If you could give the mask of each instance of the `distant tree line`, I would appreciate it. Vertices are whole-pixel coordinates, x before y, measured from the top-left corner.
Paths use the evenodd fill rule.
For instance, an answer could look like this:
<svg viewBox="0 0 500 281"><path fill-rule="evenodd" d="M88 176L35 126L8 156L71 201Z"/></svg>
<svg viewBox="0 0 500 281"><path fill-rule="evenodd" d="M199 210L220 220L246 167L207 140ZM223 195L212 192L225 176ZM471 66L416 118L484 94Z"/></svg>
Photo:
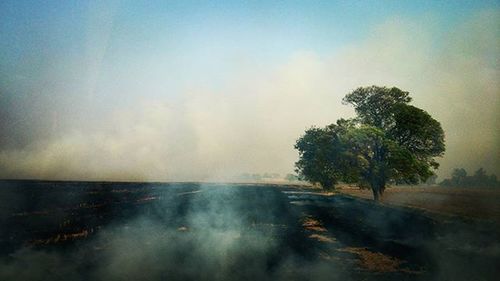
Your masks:
<svg viewBox="0 0 500 281"><path fill-rule="evenodd" d="M500 187L500 183L497 178L496 174L487 175L486 171L482 168L479 168L474 174L469 176L466 170L462 168L457 168L452 171L451 178L446 179L439 183L440 186L447 187Z"/></svg>
<svg viewBox="0 0 500 281"><path fill-rule="evenodd" d="M240 174L240 179L244 180L253 181L258 181L276 179L281 179L281 175L278 173L266 173L262 174L258 173L245 173L241 175Z"/></svg>
<svg viewBox="0 0 500 281"><path fill-rule="evenodd" d="M290 182L298 182L303 180L296 174L289 173L284 176L283 176L278 173L244 173L239 175L238 179L240 180L249 181L257 181L255 182L263 181L280 180L284 180Z"/></svg>

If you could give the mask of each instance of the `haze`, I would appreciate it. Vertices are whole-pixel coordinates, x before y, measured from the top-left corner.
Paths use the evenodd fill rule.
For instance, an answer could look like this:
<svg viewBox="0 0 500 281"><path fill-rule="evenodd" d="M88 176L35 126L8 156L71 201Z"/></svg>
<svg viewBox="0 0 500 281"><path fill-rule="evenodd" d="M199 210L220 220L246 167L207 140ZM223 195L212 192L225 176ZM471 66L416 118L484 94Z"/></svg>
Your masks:
<svg viewBox="0 0 500 281"><path fill-rule="evenodd" d="M72 179L79 180L215 181L230 179L242 173L291 173L298 154L293 148L296 139L311 125L323 126L354 115L351 107L341 104L342 97L356 87L374 85L395 86L411 92L415 105L427 110L445 129L447 150L437 174L442 177L448 176L453 168L462 167L470 171L483 167L490 173L500 174L499 98L500 90L500 6L498 1L480 1L274 2L231 3L178 1L174 2L98 1L1 1L0 7L0 178Z"/></svg>

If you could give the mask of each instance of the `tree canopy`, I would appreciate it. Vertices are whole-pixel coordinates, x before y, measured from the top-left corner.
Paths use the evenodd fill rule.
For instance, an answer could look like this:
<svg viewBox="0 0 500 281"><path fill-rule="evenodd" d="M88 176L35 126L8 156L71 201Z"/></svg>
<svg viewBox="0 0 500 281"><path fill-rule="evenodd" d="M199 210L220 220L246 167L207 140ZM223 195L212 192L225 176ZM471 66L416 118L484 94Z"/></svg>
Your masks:
<svg viewBox="0 0 500 281"><path fill-rule="evenodd" d="M384 191L388 182L403 183L412 183L425 182L430 176L434 175L433 169L437 169L439 165L434 158L443 155L445 149L444 142L444 133L439 122L432 118L426 111L408 104L411 100L409 93L394 87L390 88L374 86L358 88L345 96L344 103L353 105L358 117L352 119L340 119L334 124L321 128L313 127L307 130L304 135L297 140L295 147L299 152L299 160L296 164L297 171L302 178L311 182L320 184L323 188L331 188L339 181L358 184L363 187L371 187L376 201L380 196Z"/></svg>
<svg viewBox="0 0 500 281"><path fill-rule="evenodd" d="M342 169L340 165L342 158L339 154L343 153L341 141L337 132L338 126L331 125L324 128L319 128L313 127L307 130L304 136L297 140L295 147L299 152L300 158L295 164L299 172L302 179L312 182L321 184L322 187L327 188L333 187L341 176Z"/></svg>

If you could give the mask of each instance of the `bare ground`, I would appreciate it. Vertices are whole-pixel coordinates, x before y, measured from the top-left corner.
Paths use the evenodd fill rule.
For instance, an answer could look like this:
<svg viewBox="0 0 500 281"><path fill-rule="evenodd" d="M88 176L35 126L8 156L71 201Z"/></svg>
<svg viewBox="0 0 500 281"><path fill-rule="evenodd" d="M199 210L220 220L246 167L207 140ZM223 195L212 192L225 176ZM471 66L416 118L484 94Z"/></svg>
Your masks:
<svg viewBox="0 0 500 281"><path fill-rule="evenodd" d="M386 189L381 201L386 204L416 208L429 212L444 215L455 216L472 219L488 220L500 224L500 189L476 188L454 188L432 187L391 187ZM373 196L370 190L344 186L337 190L342 193L366 199L372 199Z"/></svg>

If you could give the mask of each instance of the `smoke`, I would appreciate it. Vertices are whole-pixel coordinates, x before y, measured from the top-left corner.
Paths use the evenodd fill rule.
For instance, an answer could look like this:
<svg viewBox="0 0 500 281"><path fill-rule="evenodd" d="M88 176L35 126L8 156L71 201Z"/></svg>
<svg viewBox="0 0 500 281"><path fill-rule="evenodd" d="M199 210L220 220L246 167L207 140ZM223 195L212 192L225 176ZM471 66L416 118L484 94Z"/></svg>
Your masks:
<svg viewBox="0 0 500 281"><path fill-rule="evenodd" d="M270 187L256 187L182 184L154 187L148 186L150 192L158 192L159 199L135 209L130 206L118 205L110 222L100 227L96 234L83 241L76 241L73 246L59 247L55 245L39 249L22 247L13 253L0 259L0 279L8 280L58 280L240 280L249 278L263 280L346 280L339 269L326 261L311 259L291 246L301 234L294 232L299 225L280 191ZM67 219L77 219L81 227L86 227L84 217L71 217ZM139 186L134 186L129 190L134 191ZM115 191L119 189L119 184L115 184ZM310 243L303 237L302 243ZM40 199L51 201L47 196ZM307 248L307 245L294 245ZM96 199L102 199L103 193Z"/></svg>
<svg viewBox="0 0 500 281"><path fill-rule="evenodd" d="M353 117L352 109L341 104L342 97L357 86L378 85L397 86L412 93L415 105L421 107L442 123L446 136L447 152L441 160L440 176L447 176L452 168L459 167L474 170L481 167L500 175L498 126L499 82L498 48L500 35L498 11L484 11L475 14L448 33L439 33L435 27L436 18L429 16L416 21L392 18L374 27L366 38L329 54L320 54L311 50L296 53L281 61L251 61L244 56L227 58L224 62L229 68L215 76L216 66L207 69L201 61L200 67L209 79L175 73L156 52L148 52L125 56L128 68L116 69L107 61L104 49L112 28L112 13L104 13L95 23L103 23L105 35L96 36L98 45L87 47L94 54L90 68L78 69L78 60L71 61L73 73L65 74L59 71L43 82L31 81L26 99L10 97L13 86L2 89L2 109L6 108L2 122L3 133L0 150L0 178L11 178L126 180L225 180L246 172L275 172L283 174L291 172L297 156L292 144L311 125L323 126L343 117ZM63 83L62 79L79 75L88 78L85 83ZM93 23L90 34L98 31ZM39 95L32 94L38 86Z"/></svg>
<svg viewBox="0 0 500 281"><path fill-rule="evenodd" d="M2 183L1 196L2 217L0 232L0 280L129 280L244 280L248 279L271 280L398 280L440 280L445 279L462 280L481 279L488 280L497 275L499 254L498 225L478 220L427 214L417 210L375 203L371 201L339 195L332 196L293 188L287 189L266 186L223 184L169 184L57 182L20 181ZM80 232L86 230L84 236L66 240L67 234Z"/></svg>

